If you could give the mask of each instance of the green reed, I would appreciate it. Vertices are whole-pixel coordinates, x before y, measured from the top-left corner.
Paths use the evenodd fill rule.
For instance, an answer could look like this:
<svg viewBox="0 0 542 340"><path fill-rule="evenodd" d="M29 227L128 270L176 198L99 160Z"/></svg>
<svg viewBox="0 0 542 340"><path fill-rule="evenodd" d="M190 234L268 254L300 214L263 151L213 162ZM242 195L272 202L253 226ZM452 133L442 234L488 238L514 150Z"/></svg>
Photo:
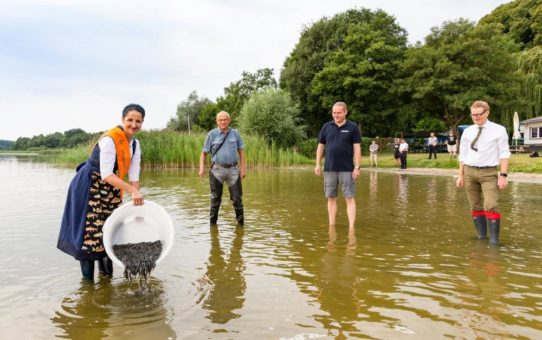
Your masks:
<svg viewBox="0 0 542 340"><path fill-rule="evenodd" d="M145 131L138 134L137 138L140 140L142 149L144 166L153 168L160 167L168 168L173 167L198 167L202 148L206 135L205 133L194 133L190 134L164 130L159 131ZM311 160L291 150L286 150L279 148L275 145L269 145L262 137L248 136L242 136L245 146L247 167L284 166L293 166L305 164L309 164ZM207 157L208 162L211 157Z"/></svg>
<svg viewBox="0 0 542 340"><path fill-rule="evenodd" d="M190 134L164 130L152 130L139 132L136 137L140 142L142 153L142 166L146 168L194 168L199 166L200 156L206 133L194 133ZM275 145L269 145L263 138L243 135L242 138L246 145L246 162L248 167L271 167L304 165L313 163L313 161L296 152L279 148ZM89 144L70 149L64 149L52 152L46 152L42 155L49 161L60 164L71 165L80 163L87 159L96 141ZM210 157L206 157L209 162Z"/></svg>
<svg viewBox="0 0 542 340"><path fill-rule="evenodd" d="M38 153L38 159L48 162L56 163L62 165L76 165L81 163L85 161L89 156L91 151L94 144L90 145L84 145L73 148L67 149L63 149L43 150Z"/></svg>

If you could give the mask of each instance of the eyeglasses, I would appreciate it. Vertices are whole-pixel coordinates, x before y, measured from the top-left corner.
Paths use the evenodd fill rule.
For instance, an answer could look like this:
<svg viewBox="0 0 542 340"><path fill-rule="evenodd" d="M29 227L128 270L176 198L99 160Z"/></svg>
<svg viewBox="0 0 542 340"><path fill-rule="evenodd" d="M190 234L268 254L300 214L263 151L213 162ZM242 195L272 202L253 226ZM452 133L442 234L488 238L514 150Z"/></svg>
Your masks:
<svg viewBox="0 0 542 340"><path fill-rule="evenodd" d="M484 112L471 114L471 117L479 117L486 113L486 110L482 111Z"/></svg>

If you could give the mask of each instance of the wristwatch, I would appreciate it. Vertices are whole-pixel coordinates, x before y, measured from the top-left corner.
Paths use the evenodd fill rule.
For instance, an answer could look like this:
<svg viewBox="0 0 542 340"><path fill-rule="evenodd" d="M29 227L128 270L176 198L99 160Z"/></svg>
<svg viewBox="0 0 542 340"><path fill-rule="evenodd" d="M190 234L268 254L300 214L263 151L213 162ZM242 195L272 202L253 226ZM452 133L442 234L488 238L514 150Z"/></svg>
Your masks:
<svg viewBox="0 0 542 340"><path fill-rule="evenodd" d="M356 170L360 170L361 168L361 166L355 166L354 169Z"/></svg>
<svg viewBox="0 0 542 340"><path fill-rule="evenodd" d="M507 173L500 173L500 176L505 177L507 177Z"/></svg>

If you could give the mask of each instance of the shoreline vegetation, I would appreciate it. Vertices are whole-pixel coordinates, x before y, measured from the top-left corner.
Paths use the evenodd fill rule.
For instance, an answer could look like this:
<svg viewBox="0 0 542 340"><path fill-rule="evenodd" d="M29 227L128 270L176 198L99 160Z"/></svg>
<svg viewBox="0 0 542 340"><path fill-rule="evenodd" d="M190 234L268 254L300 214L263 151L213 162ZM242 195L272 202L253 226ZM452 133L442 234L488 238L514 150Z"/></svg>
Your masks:
<svg viewBox="0 0 542 340"><path fill-rule="evenodd" d="M160 169L193 168L199 167L199 160L206 133L194 133L190 134L164 130L157 131L142 131L135 136L141 144L142 154L142 167L146 169ZM288 167L312 164L314 161L291 149L280 148L273 144L269 145L263 138L252 136L243 136L243 140L247 146L246 153L247 157L247 167ZM41 158L45 161L56 164L69 166L79 164L87 159L96 141L89 144L68 149L55 149L38 151Z"/></svg>
<svg viewBox="0 0 542 340"><path fill-rule="evenodd" d="M143 158L142 166L147 169L197 168L202 147L206 133L195 133L189 134L163 130L151 130L138 133L137 138L141 143ZM242 136L246 145L247 163L247 168L284 167L314 167L314 157L301 154L299 147L293 146L287 149L268 144L263 138L252 136ZM14 151L2 151L1 154L18 155L37 155L43 161L63 166L74 166L86 160L95 142L69 149L54 149L28 152ZM457 159L451 159L447 153L439 153L437 159L427 159L427 153L408 153L408 168L413 169L440 169L455 170L459 167ZM509 166L509 173L542 174L542 158L531 158L525 152L511 155ZM397 169L390 147L379 153L378 162L378 169ZM362 168L370 168L369 154L364 142L362 153ZM316 151L317 143L314 139L314 146L307 148ZM302 148L307 149L306 144Z"/></svg>

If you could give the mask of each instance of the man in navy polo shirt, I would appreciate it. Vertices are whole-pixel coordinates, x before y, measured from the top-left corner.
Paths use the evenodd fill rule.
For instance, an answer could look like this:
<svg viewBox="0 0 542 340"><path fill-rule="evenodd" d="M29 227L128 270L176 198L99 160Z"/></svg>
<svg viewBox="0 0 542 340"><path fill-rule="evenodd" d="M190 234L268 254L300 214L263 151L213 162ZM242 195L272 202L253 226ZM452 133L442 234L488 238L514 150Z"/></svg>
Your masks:
<svg viewBox="0 0 542 340"><path fill-rule="evenodd" d="M340 184L347 207L347 214L349 222L349 243L355 243L355 233L354 229L356 214L355 191L355 180L360 176L361 150L361 134L357 125L351 121L346 119L347 112L347 105L343 102L337 102L333 105L332 114L333 120L323 125L318 137L318 145L316 155L316 160L315 175L321 176L321 160L325 150L324 179L324 185L325 195L328 199L329 233L331 243L335 240L335 230L337 207L337 195L338 187Z"/></svg>

